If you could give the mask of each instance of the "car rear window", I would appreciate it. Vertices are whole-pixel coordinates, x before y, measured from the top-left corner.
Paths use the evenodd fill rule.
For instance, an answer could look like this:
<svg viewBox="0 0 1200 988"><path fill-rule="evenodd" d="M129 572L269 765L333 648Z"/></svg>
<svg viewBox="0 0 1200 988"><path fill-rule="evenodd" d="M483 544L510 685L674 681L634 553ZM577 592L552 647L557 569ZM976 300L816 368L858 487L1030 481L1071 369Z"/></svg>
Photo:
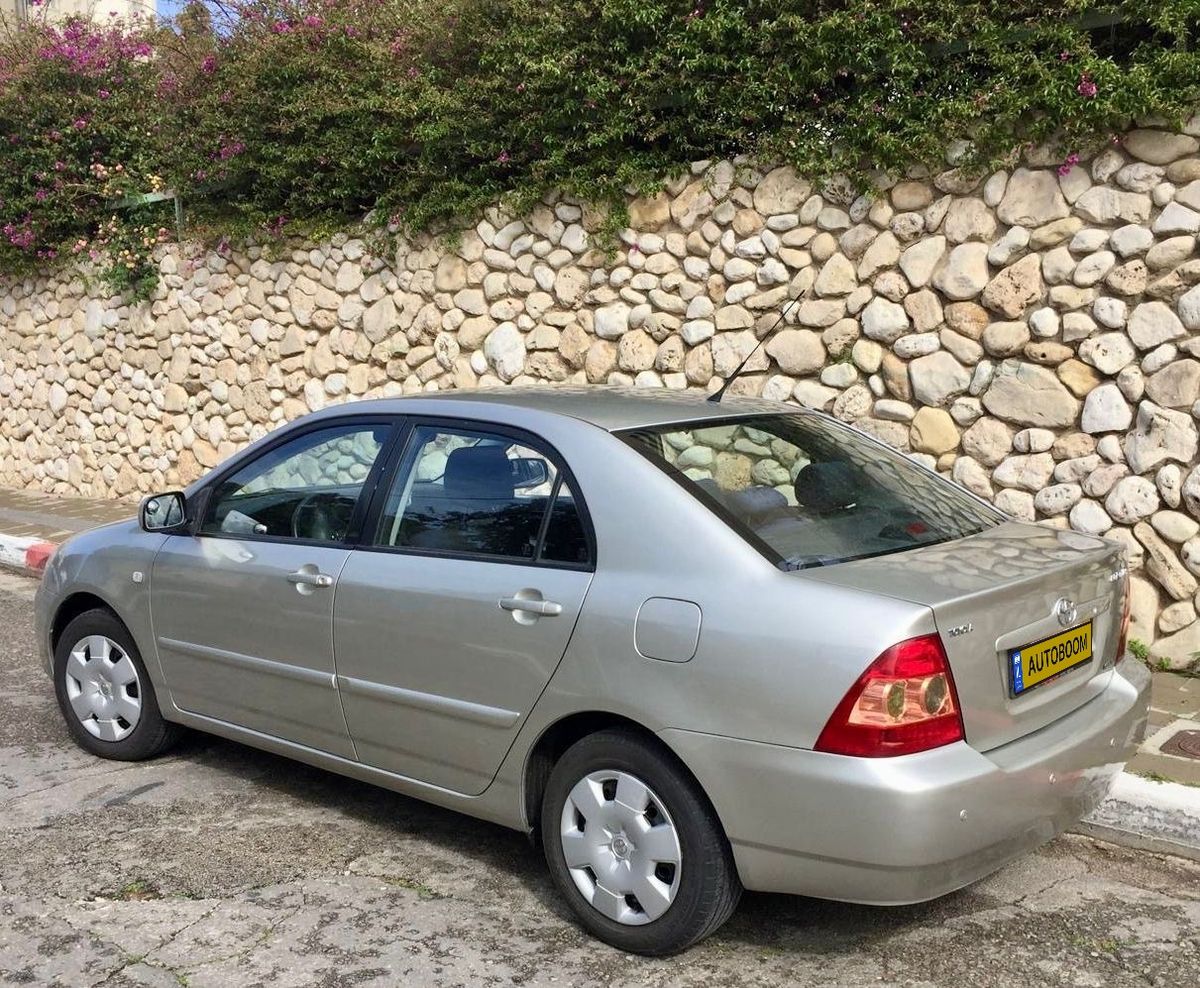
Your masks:
<svg viewBox="0 0 1200 988"><path fill-rule="evenodd" d="M625 431L620 436L666 471L783 569L801 569L905 550L969 536L1000 522L1004 517L957 486L897 452L836 421L810 414L787 413L708 422L676 424Z"/></svg>

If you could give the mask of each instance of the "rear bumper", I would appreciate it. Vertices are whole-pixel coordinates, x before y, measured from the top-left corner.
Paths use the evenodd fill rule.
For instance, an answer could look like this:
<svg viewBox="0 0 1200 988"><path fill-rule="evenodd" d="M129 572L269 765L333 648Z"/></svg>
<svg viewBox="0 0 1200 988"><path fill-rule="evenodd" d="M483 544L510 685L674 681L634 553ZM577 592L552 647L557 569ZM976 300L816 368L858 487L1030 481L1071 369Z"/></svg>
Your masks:
<svg viewBox="0 0 1200 988"><path fill-rule="evenodd" d="M1031 735L982 755L963 742L916 755L879 759L853 758L676 730L662 731L662 736L694 772L712 800L729 837L741 879L747 888L882 905L922 901L953 891L983 877L1073 825L1101 801L1146 732L1150 674L1140 662L1128 658L1118 666L1106 690L1073 713Z"/></svg>

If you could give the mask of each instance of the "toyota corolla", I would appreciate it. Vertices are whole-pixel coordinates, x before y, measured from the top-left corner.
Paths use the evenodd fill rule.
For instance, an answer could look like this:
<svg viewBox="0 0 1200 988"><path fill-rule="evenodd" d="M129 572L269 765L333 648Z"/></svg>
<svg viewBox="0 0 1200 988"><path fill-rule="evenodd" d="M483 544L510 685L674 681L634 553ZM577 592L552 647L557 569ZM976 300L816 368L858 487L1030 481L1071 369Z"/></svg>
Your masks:
<svg viewBox="0 0 1200 988"><path fill-rule="evenodd" d="M350 403L277 429L186 489L146 499L137 518L71 538L49 562L37 599L38 630L62 713L76 742L99 757L142 760L165 750L183 727L206 731L530 833L541 843L553 880L587 930L622 949L660 955L694 944L730 917L744 888L885 905L923 901L971 883L1069 827L1102 799L1146 728L1148 672L1126 654L1128 579L1119 547L1088 535L1017 522L905 456L827 416L765 401L604 389L507 390Z"/></svg>

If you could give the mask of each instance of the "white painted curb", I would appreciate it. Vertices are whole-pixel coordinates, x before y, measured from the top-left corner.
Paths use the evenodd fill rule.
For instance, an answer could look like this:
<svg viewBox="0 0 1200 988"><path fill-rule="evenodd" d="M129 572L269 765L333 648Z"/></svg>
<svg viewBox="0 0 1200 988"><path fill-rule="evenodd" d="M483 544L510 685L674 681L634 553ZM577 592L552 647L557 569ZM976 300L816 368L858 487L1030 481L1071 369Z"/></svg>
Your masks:
<svg viewBox="0 0 1200 988"><path fill-rule="evenodd" d="M27 572L38 574L44 569L47 560L57 547L55 543L34 537L17 536L0 533L0 565L12 567Z"/></svg>
<svg viewBox="0 0 1200 988"><path fill-rule="evenodd" d="M1200 788L1169 782L1158 782L1123 772L1117 780L1109 797L1076 827L1078 831L1123 845L1178 855L1200 861Z"/></svg>

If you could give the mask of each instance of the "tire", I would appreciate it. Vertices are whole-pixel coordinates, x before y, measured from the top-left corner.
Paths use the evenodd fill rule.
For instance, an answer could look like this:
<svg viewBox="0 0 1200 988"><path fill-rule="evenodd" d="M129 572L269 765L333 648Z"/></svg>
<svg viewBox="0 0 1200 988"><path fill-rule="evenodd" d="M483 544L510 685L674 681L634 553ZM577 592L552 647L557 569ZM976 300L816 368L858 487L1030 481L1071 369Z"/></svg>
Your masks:
<svg viewBox="0 0 1200 988"><path fill-rule="evenodd" d="M726 838L707 797L675 758L648 739L630 730L607 730L583 738L566 751L551 771L541 809L541 835L551 877L584 927L596 937L624 951L662 957L681 951L716 931L732 914L743 892ZM568 844L575 867L567 864ZM639 900L637 890L642 889L646 905Z"/></svg>
<svg viewBox="0 0 1200 988"><path fill-rule="evenodd" d="M56 698L68 729L76 744L95 755L114 760L134 761L152 758L170 747L182 732L182 728L163 719L146 667L129 632L111 611L95 608L74 618L64 629L56 645L53 666Z"/></svg>

